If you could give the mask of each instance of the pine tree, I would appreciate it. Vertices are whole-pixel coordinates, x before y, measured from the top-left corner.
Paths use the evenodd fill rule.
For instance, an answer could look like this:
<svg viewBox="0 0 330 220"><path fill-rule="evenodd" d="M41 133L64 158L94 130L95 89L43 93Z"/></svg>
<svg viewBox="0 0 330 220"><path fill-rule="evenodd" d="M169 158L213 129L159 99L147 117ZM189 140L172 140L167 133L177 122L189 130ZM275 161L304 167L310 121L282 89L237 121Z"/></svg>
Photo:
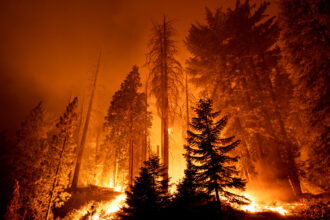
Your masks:
<svg viewBox="0 0 330 220"><path fill-rule="evenodd" d="M151 81L151 93L156 99L156 103L159 115L161 119L161 136L162 158L166 171L164 178L168 179L169 157L169 138L168 133L169 123L173 120L175 115L178 111L178 106L179 94L183 87L183 76L181 64L174 58L177 51L172 38L174 31L170 22L164 17L163 23L155 25L152 30L152 34L149 45L149 52L147 55L147 59L146 63L151 67L150 75Z"/></svg>
<svg viewBox="0 0 330 220"><path fill-rule="evenodd" d="M271 170L270 175L263 175L271 187L275 187L273 178L280 180L281 185L291 190L293 195L301 195L300 179L298 166L296 160L298 154L295 139L290 135L286 126L287 117L279 111L281 103L278 99L273 79L280 70L279 63L281 56L281 50L276 44L279 38L280 30L275 17L267 17L266 12L269 2L264 2L258 6L247 1L241 2L237 0L234 8L226 10L217 9L214 13L207 8L206 13L206 24L191 25L186 41L187 46L192 55L188 61L190 74L193 81L210 95L218 109L222 109L226 114L230 114L235 117L227 132L237 132L237 136L242 140L239 151L240 155L244 159L239 162L243 172L240 174L248 179L255 177L254 161ZM289 107L289 99L286 104ZM274 173L278 174L272 177Z"/></svg>
<svg viewBox="0 0 330 220"><path fill-rule="evenodd" d="M244 190L245 184L246 182L237 176L238 172L234 163L238 161L238 157L232 157L227 154L236 147L237 147L240 141L234 141L234 137L225 138L221 138L221 133L227 123L227 117L224 117L219 120L213 121L219 116L220 112L214 112L212 101L209 99L200 99L198 106L194 110L197 116L193 118L190 126L192 130L188 130L188 144L186 147L187 151L191 153L191 159L196 170L196 178L200 186L210 195L215 192L217 202L221 211L221 206L220 195L227 197L232 202L242 202L245 198L228 191L228 189L233 188Z"/></svg>
<svg viewBox="0 0 330 220"><path fill-rule="evenodd" d="M77 106L78 100L76 96L71 103L69 103L64 113L60 118L55 128L54 133L49 141L48 149L43 158L43 165L41 170L42 176L36 183L38 186L37 196L35 200L35 206L39 206L39 212L41 211L45 215L40 214L36 217L37 219L44 218L47 220L51 215L51 211L53 207L61 207L71 196L66 190L70 185L70 173L73 171L76 146L74 138L77 116Z"/></svg>
<svg viewBox="0 0 330 220"><path fill-rule="evenodd" d="M158 219L162 217L161 213L163 208L168 204L168 198L166 189L167 183L165 183L163 179L164 173L164 168L159 162L159 158L156 156L151 156L149 160L144 162L144 167L140 168L139 176L135 177L134 184L130 186L130 190L126 192L127 198L124 206L120 212L119 216L123 219Z"/></svg>
<svg viewBox="0 0 330 220"><path fill-rule="evenodd" d="M199 210L203 205L207 203L207 202L210 197L203 191L196 178L197 172L195 168L192 163L191 156L191 152L189 151L189 147L185 145L185 149L188 151L184 154L186 161L187 166L184 172L184 176L182 180L178 183L177 187L177 191L174 196L171 207L174 209L174 213L180 214L180 216L185 217L191 219L197 219L197 215ZM205 215L205 213L202 214Z"/></svg>
<svg viewBox="0 0 330 220"><path fill-rule="evenodd" d="M34 202L36 198L35 192L37 187L35 183L38 179L42 177L41 170L44 153L47 147L46 134L47 130L45 124L45 116L42 102L39 102L36 107L35 106L27 117L22 123L20 128L17 132L17 142L15 148L16 152L14 156L15 160L14 169L15 167L14 174L19 182L20 190L20 194L23 205L24 203L24 208L23 212L28 216L30 216L37 212Z"/></svg>
<svg viewBox="0 0 330 220"><path fill-rule="evenodd" d="M297 137L299 142L308 147L309 154L307 176L309 181L317 185L327 192L330 188L329 181L329 176L323 174L328 172L330 163L329 156L330 125L329 120L330 101L329 70L329 51L330 47L329 30L330 2L325 0L280 0L281 39L283 42L283 60L287 64L287 68L294 85L294 98L292 102L292 108L296 110L299 105L299 111L292 113L293 117L297 119L291 127L297 128L302 127L303 129L300 134L298 129L293 129L293 135Z"/></svg>
<svg viewBox="0 0 330 220"><path fill-rule="evenodd" d="M142 85L140 80L140 76L137 66L133 66L132 71L127 76L125 80L121 85L121 89L116 92L112 98L108 113L105 119L105 127L108 131L107 140L109 144L108 146L114 149L108 149L108 158L113 157L115 159L108 162L111 162L110 166L115 162L113 169L116 169L117 163L122 174L128 173L128 184L131 184L134 174L134 167L140 167L141 161L144 157L143 153L145 153L142 146L144 146L146 129L150 128L151 124L151 117L150 112L146 111L147 104L145 101L145 94L139 91ZM123 183L127 183L126 179ZM114 176L113 182L116 178ZM125 170L129 170L126 173Z"/></svg>

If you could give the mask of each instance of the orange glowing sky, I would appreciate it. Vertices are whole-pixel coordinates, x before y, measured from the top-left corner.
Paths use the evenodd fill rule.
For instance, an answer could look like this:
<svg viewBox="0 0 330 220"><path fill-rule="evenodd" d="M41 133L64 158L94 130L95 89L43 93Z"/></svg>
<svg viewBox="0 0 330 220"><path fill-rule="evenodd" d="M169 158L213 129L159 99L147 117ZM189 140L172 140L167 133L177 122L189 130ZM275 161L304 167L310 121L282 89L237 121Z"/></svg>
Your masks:
<svg viewBox="0 0 330 220"><path fill-rule="evenodd" d="M89 82L92 73L95 69L98 54L101 48L103 54L96 97L96 108L105 113L113 94L119 87L121 82L134 64L141 66L144 62L147 44L152 23L158 23L165 14L170 20L174 20L174 25L177 31L176 39L182 63L188 55L184 47L183 41L191 24L205 20L204 10L206 6L212 9L221 7L225 9L234 5L235 0L92 0L11 0L9 1L0 1L0 96L0 130L16 127L30 110L34 106L41 100L45 102L47 111L58 114L63 111L71 96L84 96L87 100ZM142 68L140 72L143 76L147 70ZM276 5L272 4L270 10L275 10ZM260 4L261 0L250 1Z"/></svg>

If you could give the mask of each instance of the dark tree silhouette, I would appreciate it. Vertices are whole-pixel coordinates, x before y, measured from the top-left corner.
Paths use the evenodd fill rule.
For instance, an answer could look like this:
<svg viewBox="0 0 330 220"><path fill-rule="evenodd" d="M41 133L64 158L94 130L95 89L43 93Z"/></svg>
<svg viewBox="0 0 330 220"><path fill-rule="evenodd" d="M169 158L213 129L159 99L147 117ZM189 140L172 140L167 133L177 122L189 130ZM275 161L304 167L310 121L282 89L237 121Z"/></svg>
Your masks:
<svg viewBox="0 0 330 220"><path fill-rule="evenodd" d="M234 163L238 161L238 157L232 157L227 154L236 147L237 147L240 141L234 141L234 137L224 138L221 137L221 133L227 123L227 117L224 117L216 121L215 121L221 112L213 112L212 100L208 99L201 99L194 111L196 115L190 124L191 130L188 130L188 144L186 148L188 152L192 152L190 156L193 164L191 169L196 169L196 173L195 177L201 187L210 195L215 192L217 202L221 211L221 206L220 195L227 197L232 202L242 202L245 198L228 191L229 188L236 188L242 190L244 190L246 182L237 176L238 172L234 164Z"/></svg>
<svg viewBox="0 0 330 220"><path fill-rule="evenodd" d="M285 125L286 120L285 115L279 112L280 101L277 96L273 78L280 72L279 63L281 56L280 48L276 44L279 38L280 30L275 17L266 16L266 10L270 3L265 1L258 6L247 1L236 1L236 6L232 9L225 10L218 9L213 12L207 8L206 13L206 24L200 24L192 25L186 40L187 46L192 55L188 61L190 74L194 82L208 92L214 101L216 107L233 116L234 120L230 127L229 131L237 131L237 136L242 139L240 151L240 167L245 178L249 179L255 177L254 162L258 162L264 167L274 170L270 175L266 175L266 181L273 185L273 178L280 180L282 185L290 190L296 195L301 195L299 172L299 167L296 162L297 155L297 148L295 139L289 135L288 130ZM278 155L276 157L270 156L274 154ZM289 99L286 104L289 107Z"/></svg>
<svg viewBox="0 0 330 220"><path fill-rule="evenodd" d="M294 97L292 104L296 110L298 105L300 109L295 112L295 116L299 119L299 123L294 124L293 133L304 146L308 146L309 152L309 156L307 174L309 181L317 185L326 191L330 190L330 182L329 175L323 175L329 171L330 158L329 160L330 148L329 149L330 140L330 125L329 121L330 101L330 90L329 59L330 41L329 36L330 2L325 0L280 0L280 22L282 30L281 35L283 43L284 57L284 61L287 65L287 68L294 85ZM300 126L303 131L298 133Z"/></svg>
<svg viewBox="0 0 330 220"><path fill-rule="evenodd" d="M178 183L177 187L177 191L174 195L171 205L171 211L175 216L179 218L194 219L198 219L206 216L207 212L204 208L207 208L209 198L211 197L206 193L204 192L202 188L198 183L197 178L196 180L197 171L193 165L191 159L189 151L184 154L186 161L187 166L184 172L184 176L182 180ZM212 210L209 215L213 214Z"/></svg>
<svg viewBox="0 0 330 220"><path fill-rule="evenodd" d="M197 172L196 168L193 166L191 158L191 154L190 150L188 146L185 146L185 148L188 151L184 154L186 161L187 166L184 172L184 176L177 186L177 192L174 196L174 203L178 203L175 205L182 206L193 206L195 202L196 203L200 202L201 200L206 198L206 194L204 194L196 178Z"/></svg>
<svg viewBox="0 0 330 220"><path fill-rule="evenodd" d="M158 156L151 156L149 160L144 162L144 166L140 168L139 176L134 179L134 184L130 186L130 190L126 192L127 198L124 206L118 215L123 219L157 219L161 218L161 213L163 208L168 205L168 198L166 189L167 183L164 182L164 166L160 165Z"/></svg>

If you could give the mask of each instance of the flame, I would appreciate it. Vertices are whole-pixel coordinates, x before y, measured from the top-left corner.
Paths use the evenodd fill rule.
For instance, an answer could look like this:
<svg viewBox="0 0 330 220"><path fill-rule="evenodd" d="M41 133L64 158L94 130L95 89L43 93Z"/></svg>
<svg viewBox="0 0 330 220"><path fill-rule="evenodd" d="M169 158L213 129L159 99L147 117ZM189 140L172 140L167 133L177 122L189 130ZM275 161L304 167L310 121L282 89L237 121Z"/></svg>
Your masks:
<svg viewBox="0 0 330 220"><path fill-rule="evenodd" d="M126 198L126 196L124 193L119 195L112 201L104 203L100 203L95 214L92 217L93 220L110 219L114 218L113 217L113 214L119 211L122 205L123 205Z"/></svg>
<svg viewBox="0 0 330 220"><path fill-rule="evenodd" d="M119 192L123 192L123 187L119 186L115 187L114 186L114 191Z"/></svg>
<svg viewBox="0 0 330 220"><path fill-rule="evenodd" d="M284 216L288 214L288 210L284 209L283 206L269 205L265 205L256 203L256 201L252 196L248 194L244 194L244 196L248 198L252 202L248 205L244 205L240 207L241 210L255 213L256 212L262 212L269 211L276 212Z"/></svg>
<svg viewBox="0 0 330 220"><path fill-rule="evenodd" d="M118 195L114 200L107 202L91 203L85 206L71 214L70 214L68 219L76 220L84 218L87 216L90 217L87 219L98 220L110 220L114 218L115 217L115 213L119 211L123 205L126 199L126 197L125 193ZM94 206L94 208L90 207Z"/></svg>
<svg viewBox="0 0 330 220"><path fill-rule="evenodd" d="M126 198L126 195L124 194L120 194L122 195L117 196L115 200L111 202L107 206L106 212L107 214L114 213L118 211L119 211L119 210L123 204Z"/></svg>

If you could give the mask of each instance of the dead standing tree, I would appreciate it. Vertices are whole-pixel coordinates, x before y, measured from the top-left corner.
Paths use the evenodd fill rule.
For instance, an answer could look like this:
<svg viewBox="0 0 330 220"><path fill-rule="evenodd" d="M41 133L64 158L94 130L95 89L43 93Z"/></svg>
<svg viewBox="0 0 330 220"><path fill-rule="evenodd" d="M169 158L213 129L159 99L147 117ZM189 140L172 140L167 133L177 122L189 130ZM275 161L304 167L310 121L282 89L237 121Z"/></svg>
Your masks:
<svg viewBox="0 0 330 220"><path fill-rule="evenodd" d="M152 33L149 45L149 52L147 55L147 59L146 63L151 67L150 75L151 81L151 94L156 98L156 102L158 113L161 119L161 143L162 161L165 168L164 173L165 171L164 179L168 179L169 157L169 138L168 134L169 122L173 118L178 109L178 95L180 90L182 90L182 82L183 74L181 65L174 57L177 51L172 38L174 31L170 22L166 20L165 15L163 24L157 24L153 26Z"/></svg>
<svg viewBox="0 0 330 220"><path fill-rule="evenodd" d="M86 119L84 125L82 136L78 150L76 165L75 167L73 179L71 187L73 188L77 188L78 184L80 170L82 159L83 153L84 151L87 134L88 129L90 120L93 103L94 95L96 87L97 78L99 70L100 63L101 57L101 52L100 52L96 69L94 77L93 85L92 87L90 100L87 112Z"/></svg>

